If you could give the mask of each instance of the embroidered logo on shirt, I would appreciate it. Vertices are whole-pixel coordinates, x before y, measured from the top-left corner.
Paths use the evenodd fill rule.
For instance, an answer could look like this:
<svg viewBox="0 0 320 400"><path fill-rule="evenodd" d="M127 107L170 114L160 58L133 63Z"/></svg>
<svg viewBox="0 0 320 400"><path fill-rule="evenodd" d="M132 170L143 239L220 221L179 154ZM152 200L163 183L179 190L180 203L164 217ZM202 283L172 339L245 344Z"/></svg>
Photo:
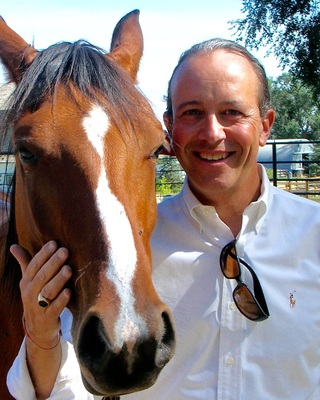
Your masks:
<svg viewBox="0 0 320 400"><path fill-rule="evenodd" d="M296 304L296 299L294 299L294 293L296 292L295 290L292 294L291 292L289 297L290 303L290 308L295 308Z"/></svg>

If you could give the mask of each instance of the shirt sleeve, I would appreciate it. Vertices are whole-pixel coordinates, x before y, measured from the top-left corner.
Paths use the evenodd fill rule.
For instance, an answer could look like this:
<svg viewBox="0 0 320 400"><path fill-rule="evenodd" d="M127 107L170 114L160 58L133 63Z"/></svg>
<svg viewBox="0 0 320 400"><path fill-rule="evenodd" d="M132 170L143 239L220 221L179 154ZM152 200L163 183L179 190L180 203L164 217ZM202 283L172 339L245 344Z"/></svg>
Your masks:
<svg viewBox="0 0 320 400"><path fill-rule="evenodd" d="M87 392L82 382L80 370L72 344L61 338L62 354L62 358L61 367L53 389L49 398L51 400L96 400L101 399L101 397L97 397ZM19 353L14 362L7 376L7 385L12 396L17 400L34 400L36 399L33 385L29 373L26 360L26 349L25 340L24 340L20 349Z"/></svg>

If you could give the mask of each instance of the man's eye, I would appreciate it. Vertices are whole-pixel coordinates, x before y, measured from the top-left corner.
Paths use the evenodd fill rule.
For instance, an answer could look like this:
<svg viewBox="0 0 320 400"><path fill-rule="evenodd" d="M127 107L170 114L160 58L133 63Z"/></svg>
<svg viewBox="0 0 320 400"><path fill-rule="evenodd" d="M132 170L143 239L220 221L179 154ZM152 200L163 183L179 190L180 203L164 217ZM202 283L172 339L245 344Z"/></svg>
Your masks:
<svg viewBox="0 0 320 400"><path fill-rule="evenodd" d="M187 110L182 114L185 115L190 116L194 116L201 115L201 111L197 109L190 109L192 110Z"/></svg>
<svg viewBox="0 0 320 400"><path fill-rule="evenodd" d="M233 116L237 116L242 114L237 110L233 109L228 109L230 110L227 110L223 113L226 115Z"/></svg>

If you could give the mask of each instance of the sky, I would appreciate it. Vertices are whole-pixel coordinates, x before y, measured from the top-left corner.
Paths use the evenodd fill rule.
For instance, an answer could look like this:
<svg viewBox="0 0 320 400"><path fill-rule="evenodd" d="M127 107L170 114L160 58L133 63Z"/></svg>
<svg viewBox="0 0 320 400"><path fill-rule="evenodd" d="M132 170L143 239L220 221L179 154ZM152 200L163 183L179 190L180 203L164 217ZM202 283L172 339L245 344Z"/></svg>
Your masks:
<svg viewBox="0 0 320 400"><path fill-rule="evenodd" d="M0 13L8 25L29 43L33 44L35 48L40 50L60 41L74 41L80 39L84 39L108 51L113 30L117 22L126 14L135 9L140 9L140 22L144 37L144 53L141 63L138 77L139 86L151 103L157 116L162 120L162 115L165 109L165 104L163 97L166 93L168 81L181 53L196 43L215 37L230 39L235 39L235 30L231 28L229 21L244 18L242 0L113 0L34 0L30 1L22 0L1 0ZM273 56L265 57L266 51L252 52L264 64L268 77L275 77L282 73L277 62ZM0 83L4 83L6 79L1 66L0 73Z"/></svg>

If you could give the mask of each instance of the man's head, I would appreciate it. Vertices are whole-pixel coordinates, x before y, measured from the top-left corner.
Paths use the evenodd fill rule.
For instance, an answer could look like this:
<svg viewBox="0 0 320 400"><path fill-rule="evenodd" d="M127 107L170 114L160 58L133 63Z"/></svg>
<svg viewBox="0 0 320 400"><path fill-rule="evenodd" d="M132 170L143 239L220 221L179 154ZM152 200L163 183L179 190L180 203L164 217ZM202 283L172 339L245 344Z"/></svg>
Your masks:
<svg viewBox="0 0 320 400"><path fill-rule="evenodd" d="M251 198L255 197L259 189L260 180L256 160L259 147L264 145L269 135L274 119L274 112L270 107L270 99L266 75L261 64L242 47L232 42L219 39L215 39L195 46L183 54L169 82L168 97L168 105L164 118L175 154L187 174L190 187L199 200L206 204L213 204L220 195L231 199L236 193L253 192Z"/></svg>

